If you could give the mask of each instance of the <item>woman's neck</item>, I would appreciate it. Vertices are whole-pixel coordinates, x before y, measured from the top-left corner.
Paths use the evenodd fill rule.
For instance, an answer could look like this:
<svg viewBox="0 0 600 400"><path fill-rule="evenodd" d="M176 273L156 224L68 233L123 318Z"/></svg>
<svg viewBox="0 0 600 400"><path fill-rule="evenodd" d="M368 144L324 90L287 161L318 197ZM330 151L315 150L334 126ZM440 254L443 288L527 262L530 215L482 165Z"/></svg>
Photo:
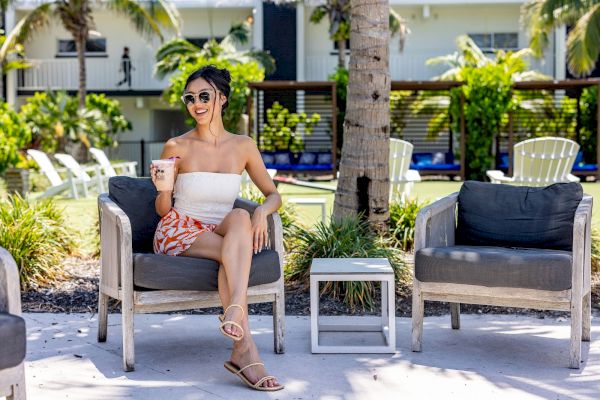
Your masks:
<svg viewBox="0 0 600 400"><path fill-rule="evenodd" d="M212 142L220 141L224 138L227 132L226 132L222 123L213 123L209 125L199 125L197 124L194 130L194 135L200 139Z"/></svg>

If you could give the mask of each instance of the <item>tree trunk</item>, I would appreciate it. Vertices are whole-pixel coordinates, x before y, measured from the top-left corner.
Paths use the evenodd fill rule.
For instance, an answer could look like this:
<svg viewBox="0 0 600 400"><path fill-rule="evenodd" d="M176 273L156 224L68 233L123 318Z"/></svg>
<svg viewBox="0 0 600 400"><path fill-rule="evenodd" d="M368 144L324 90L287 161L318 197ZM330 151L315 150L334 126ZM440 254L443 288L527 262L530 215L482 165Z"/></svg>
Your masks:
<svg viewBox="0 0 600 400"><path fill-rule="evenodd" d="M82 109L85 107L86 89L86 68L85 51L87 35L79 33L75 36L75 40L77 55L79 70L79 83L78 92L79 108Z"/></svg>
<svg viewBox="0 0 600 400"><path fill-rule="evenodd" d="M344 124L344 140L340 165L340 173L334 205L334 218L339 219L348 215L356 215L362 212L374 228L384 230L389 217L389 133L390 119L389 98L391 82L389 71L389 0L351 0L351 17L349 77L346 114Z"/></svg>
<svg viewBox="0 0 600 400"><path fill-rule="evenodd" d="M345 68L346 66L345 60L346 58L346 41L344 40L339 40L337 41L338 47L338 67L341 68Z"/></svg>

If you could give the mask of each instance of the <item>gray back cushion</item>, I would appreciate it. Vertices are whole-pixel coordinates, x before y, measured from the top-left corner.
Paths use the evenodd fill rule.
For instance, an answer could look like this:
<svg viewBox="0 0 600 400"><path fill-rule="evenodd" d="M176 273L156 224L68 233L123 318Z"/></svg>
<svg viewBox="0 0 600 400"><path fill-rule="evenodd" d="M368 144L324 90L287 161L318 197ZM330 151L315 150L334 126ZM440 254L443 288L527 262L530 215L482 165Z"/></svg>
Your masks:
<svg viewBox="0 0 600 400"><path fill-rule="evenodd" d="M456 236L456 244L461 245L513 247L522 248L539 248L572 251L572 245L574 214L584 194L580 183L561 183L543 187L525 187L469 181L462 185L458 198L458 216Z"/></svg>
<svg viewBox="0 0 600 400"><path fill-rule="evenodd" d="M153 253L153 237L160 218L155 209L155 199L157 195L156 189L150 178L136 178L121 176L109 178L109 196L128 216L131 224L132 232L132 249L134 253Z"/></svg>

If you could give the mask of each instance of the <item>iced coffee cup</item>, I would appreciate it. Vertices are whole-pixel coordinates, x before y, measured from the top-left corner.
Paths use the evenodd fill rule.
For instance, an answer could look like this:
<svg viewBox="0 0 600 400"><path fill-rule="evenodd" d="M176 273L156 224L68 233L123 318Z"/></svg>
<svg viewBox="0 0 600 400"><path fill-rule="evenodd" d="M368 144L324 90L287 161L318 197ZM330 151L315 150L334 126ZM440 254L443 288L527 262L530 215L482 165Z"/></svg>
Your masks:
<svg viewBox="0 0 600 400"><path fill-rule="evenodd" d="M155 179L155 184L158 191L172 191L174 187L175 173L175 159L162 159L160 160L153 160L152 163L155 169L156 178Z"/></svg>

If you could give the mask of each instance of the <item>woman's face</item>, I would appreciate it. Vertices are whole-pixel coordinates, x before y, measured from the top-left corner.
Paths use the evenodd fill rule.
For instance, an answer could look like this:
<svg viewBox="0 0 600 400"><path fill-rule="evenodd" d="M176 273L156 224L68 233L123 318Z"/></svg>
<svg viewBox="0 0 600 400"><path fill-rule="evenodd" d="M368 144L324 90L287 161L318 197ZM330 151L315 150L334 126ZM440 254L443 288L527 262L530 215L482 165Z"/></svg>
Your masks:
<svg viewBox="0 0 600 400"><path fill-rule="evenodd" d="M203 78L198 78L190 82L182 97L182 100L186 106L188 111L192 117L196 120L197 124L204 125L208 125L211 121L211 114L213 122L221 118L221 110L222 106L227 99Z"/></svg>

